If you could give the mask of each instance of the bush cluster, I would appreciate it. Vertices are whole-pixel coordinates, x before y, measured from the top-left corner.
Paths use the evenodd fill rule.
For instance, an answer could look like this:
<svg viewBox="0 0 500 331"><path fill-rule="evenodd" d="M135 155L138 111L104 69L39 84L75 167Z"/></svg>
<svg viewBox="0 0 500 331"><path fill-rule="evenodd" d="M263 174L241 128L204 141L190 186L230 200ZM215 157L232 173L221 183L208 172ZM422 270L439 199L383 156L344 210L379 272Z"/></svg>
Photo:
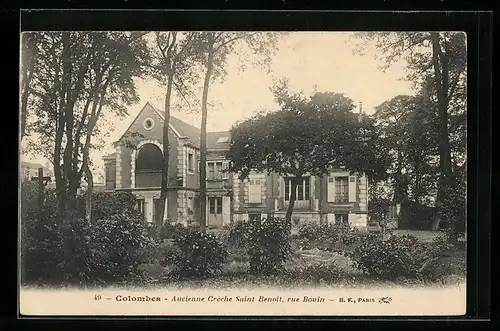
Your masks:
<svg viewBox="0 0 500 331"><path fill-rule="evenodd" d="M175 249L166 256L166 263L174 266L174 275L181 277L206 277L222 269L222 264L228 256L228 253L224 246L220 243L214 235L201 232L195 229L189 228L184 228L184 230L176 233L174 239Z"/></svg>
<svg viewBox="0 0 500 331"><path fill-rule="evenodd" d="M88 222L83 219L79 220L84 226L83 230L84 236L84 242L86 250L85 257L86 274L89 280L96 280L100 282L104 282L121 281L138 274L138 266L147 259L150 250L154 245L154 241L148 234L142 218L135 211L125 210L110 216L107 216L92 222Z"/></svg>
<svg viewBox="0 0 500 331"><path fill-rule="evenodd" d="M67 279L65 273L69 262L74 263L77 271L77 275L72 275L71 281L76 281L81 284L90 284L103 283L131 278L135 276L138 266L145 257L152 242L147 233L144 221L135 209L136 203L134 196L130 193L122 192L105 193L95 192L92 220L88 221L84 217L85 209L78 209L72 224L66 225L58 214L57 201L55 197L55 191L49 189L44 193L45 199L43 211L37 209L36 195L31 184L26 182L21 188L22 209L21 220L21 279L23 284L37 283L46 284L60 284ZM71 261L66 261L64 248L70 249ZM83 200L84 196L78 199Z"/></svg>
<svg viewBox="0 0 500 331"><path fill-rule="evenodd" d="M179 235L183 234L185 230L185 226L179 223L173 223L167 222L169 223L164 223L161 229L160 233L160 237L163 239L173 239Z"/></svg>
<svg viewBox="0 0 500 331"><path fill-rule="evenodd" d="M268 218L246 221L238 221L224 227L219 236L219 238L229 250L233 259L239 262L248 262L251 274L263 274L267 275L276 273L283 270L283 263L292 255L291 238L291 226L284 218Z"/></svg>
<svg viewBox="0 0 500 331"><path fill-rule="evenodd" d="M445 242L439 242L428 244L420 242L415 236L409 235L398 236L394 235L385 240L378 234L370 234L365 239L349 256L351 257L358 269L372 276L383 279L394 280L399 278L429 280L435 280L444 275L443 271L436 268L440 261L450 255L454 249Z"/></svg>
<svg viewBox="0 0 500 331"><path fill-rule="evenodd" d="M266 219L248 221L248 251L250 268L250 272L254 274L272 274L282 270L283 264L290 256L292 252L291 243L291 226L284 218L270 218Z"/></svg>

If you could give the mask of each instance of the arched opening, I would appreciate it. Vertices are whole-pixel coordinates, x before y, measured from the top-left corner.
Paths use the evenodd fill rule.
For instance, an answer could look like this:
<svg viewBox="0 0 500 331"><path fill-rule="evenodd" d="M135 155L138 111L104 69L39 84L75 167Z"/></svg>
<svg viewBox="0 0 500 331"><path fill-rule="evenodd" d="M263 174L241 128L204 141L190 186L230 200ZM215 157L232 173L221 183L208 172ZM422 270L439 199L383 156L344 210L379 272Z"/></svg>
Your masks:
<svg viewBox="0 0 500 331"><path fill-rule="evenodd" d="M162 163L163 155L161 150L158 146L149 143L144 145L138 150L135 162L135 187L161 187L161 179Z"/></svg>

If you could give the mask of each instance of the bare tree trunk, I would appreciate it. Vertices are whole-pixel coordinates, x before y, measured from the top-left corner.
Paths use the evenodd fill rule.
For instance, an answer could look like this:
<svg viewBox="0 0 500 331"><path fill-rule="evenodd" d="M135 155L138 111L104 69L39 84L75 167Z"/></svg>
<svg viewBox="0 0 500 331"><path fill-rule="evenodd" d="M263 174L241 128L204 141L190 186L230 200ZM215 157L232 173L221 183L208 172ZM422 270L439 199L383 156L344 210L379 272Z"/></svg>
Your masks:
<svg viewBox="0 0 500 331"><path fill-rule="evenodd" d="M438 186L438 192L436 202L439 217L444 216L442 212L445 208L445 201L448 189L451 188L451 152L448 129L448 105L449 75L448 54L442 52L440 41L440 37L438 33L433 32L431 35L432 49L433 53L432 57L438 98L439 138L438 146L440 159L439 158L440 176ZM455 234L455 220L453 217L449 219L451 232Z"/></svg>
<svg viewBox="0 0 500 331"><path fill-rule="evenodd" d="M159 212L160 214L157 220L157 233L159 239L160 237L161 229L164 219L164 215L168 190L168 181L169 159L169 133L170 111L170 105L171 93L173 81L173 75L169 74L167 85L167 89L165 99L165 116L163 130L163 158L162 175L161 184L160 203Z"/></svg>
<svg viewBox="0 0 500 331"><path fill-rule="evenodd" d="M85 212L85 217L87 221L91 221L92 215L92 197L94 185L92 172L88 166L89 165L85 166L85 174L87 182L88 188L87 187L85 206L86 207Z"/></svg>
<svg viewBox="0 0 500 331"><path fill-rule="evenodd" d="M214 37L213 33L210 34L207 67L205 75L204 82L202 100L202 117L201 124L200 147L200 217L200 232L206 232L206 220L207 216L206 209L206 139L207 117L207 104L209 85L213 69L214 51L213 47Z"/></svg>
<svg viewBox="0 0 500 331"><path fill-rule="evenodd" d="M288 206L285 218L286 218L287 223L291 225L292 223L292 219L291 219L296 199L298 182L299 179L296 177L294 177L290 179L290 191L291 189L290 196L289 204Z"/></svg>
<svg viewBox="0 0 500 331"><path fill-rule="evenodd" d="M93 102L90 118L89 118L87 131L86 136L86 140L83 149L83 157L82 168L80 173L84 172L87 180L88 187L86 197L86 211L85 216L88 221L91 221L92 217L92 197L94 186L93 175L91 170L89 166L90 162L89 158L91 138L96 125L101 113L105 94L110 81L110 77L108 77L104 84L100 93L100 97L95 95L91 95L88 97L94 99ZM81 178L81 173L79 177Z"/></svg>
<svg viewBox="0 0 500 331"><path fill-rule="evenodd" d="M162 170L161 184L159 210L159 214L156 223L157 230L156 233L159 241L161 238L161 230L164 220L168 191L169 151L169 134L170 112L171 94L175 72L176 60L175 62L173 51L176 44L177 32L168 32L167 45L163 48L160 42L159 33L157 33L156 38L157 43L163 57L165 68L167 72L167 88L165 97L164 110L165 114L162 137L163 135L163 147Z"/></svg>
<svg viewBox="0 0 500 331"><path fill-rule="evenodd" d="M73 190L71 176L72 169L71 165L72 147L73 143L72 138L73 123L71 101L71 63L70 36L70 32L62 32L63 51L62 55L63 59L63 73L62 82L65 92L61 101L64 102L63 113L61 114L64 119L65 127L66 139L66 145L63 156L63 163L62 172L63 170L62 183L63 187L60 193L64 195L63 213L64 243L63 241L65 269L65 281L72 282L75 278L77 273L76 271L74 230L72 225L73 217L73 206L75 203L72 193ZM56 151L57 155L62 151Z"/></svg>

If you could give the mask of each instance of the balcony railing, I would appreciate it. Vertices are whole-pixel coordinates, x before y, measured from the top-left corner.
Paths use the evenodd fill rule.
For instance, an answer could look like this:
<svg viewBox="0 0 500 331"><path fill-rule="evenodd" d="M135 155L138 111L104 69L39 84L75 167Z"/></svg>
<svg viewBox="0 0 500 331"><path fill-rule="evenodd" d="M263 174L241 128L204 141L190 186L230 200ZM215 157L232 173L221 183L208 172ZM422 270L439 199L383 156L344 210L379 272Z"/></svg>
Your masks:
<svg viewBox="0 0 500 331"><path fill-rule="evenodd" d="M335 196L335 203L348 203L349 201L348 197L348 193L336 193Z"/></svg>

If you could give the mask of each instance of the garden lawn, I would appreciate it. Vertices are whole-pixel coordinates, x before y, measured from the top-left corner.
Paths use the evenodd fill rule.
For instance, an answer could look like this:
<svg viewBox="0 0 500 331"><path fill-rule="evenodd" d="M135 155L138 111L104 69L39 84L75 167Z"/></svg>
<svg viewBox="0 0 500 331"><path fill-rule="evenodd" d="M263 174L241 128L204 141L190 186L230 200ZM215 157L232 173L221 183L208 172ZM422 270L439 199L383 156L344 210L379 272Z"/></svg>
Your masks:
<svg viewBox="0 0 500 331"><path fill-rule="evenodd" d="M169 269L156 264L142 265L140 269L144 272L145 279L138 282L124 282L122 286L142 287L179 288L280 288L299 288L319 286L330 288L350 288L405 287L434 286L441 287L465 282L465 250L456 250L450 255L442 258L438 266L443 270L443 278L436 282L400 279L394 281L380 280L362 274L353 264L349 258L336 252L326 251L314 248L309 250L296 251L290 260L285 263L283 272L274 276L256 276L248 274L248 261L240 251L233 252L223 266L223 270L206 279L173 279L169 277ZM333 277L323 280L314 267L319 264L334 266ZM432 242L433 236L425 235L418 238L424 242ZM395 235L407 234L399 232Z"/></svg>

